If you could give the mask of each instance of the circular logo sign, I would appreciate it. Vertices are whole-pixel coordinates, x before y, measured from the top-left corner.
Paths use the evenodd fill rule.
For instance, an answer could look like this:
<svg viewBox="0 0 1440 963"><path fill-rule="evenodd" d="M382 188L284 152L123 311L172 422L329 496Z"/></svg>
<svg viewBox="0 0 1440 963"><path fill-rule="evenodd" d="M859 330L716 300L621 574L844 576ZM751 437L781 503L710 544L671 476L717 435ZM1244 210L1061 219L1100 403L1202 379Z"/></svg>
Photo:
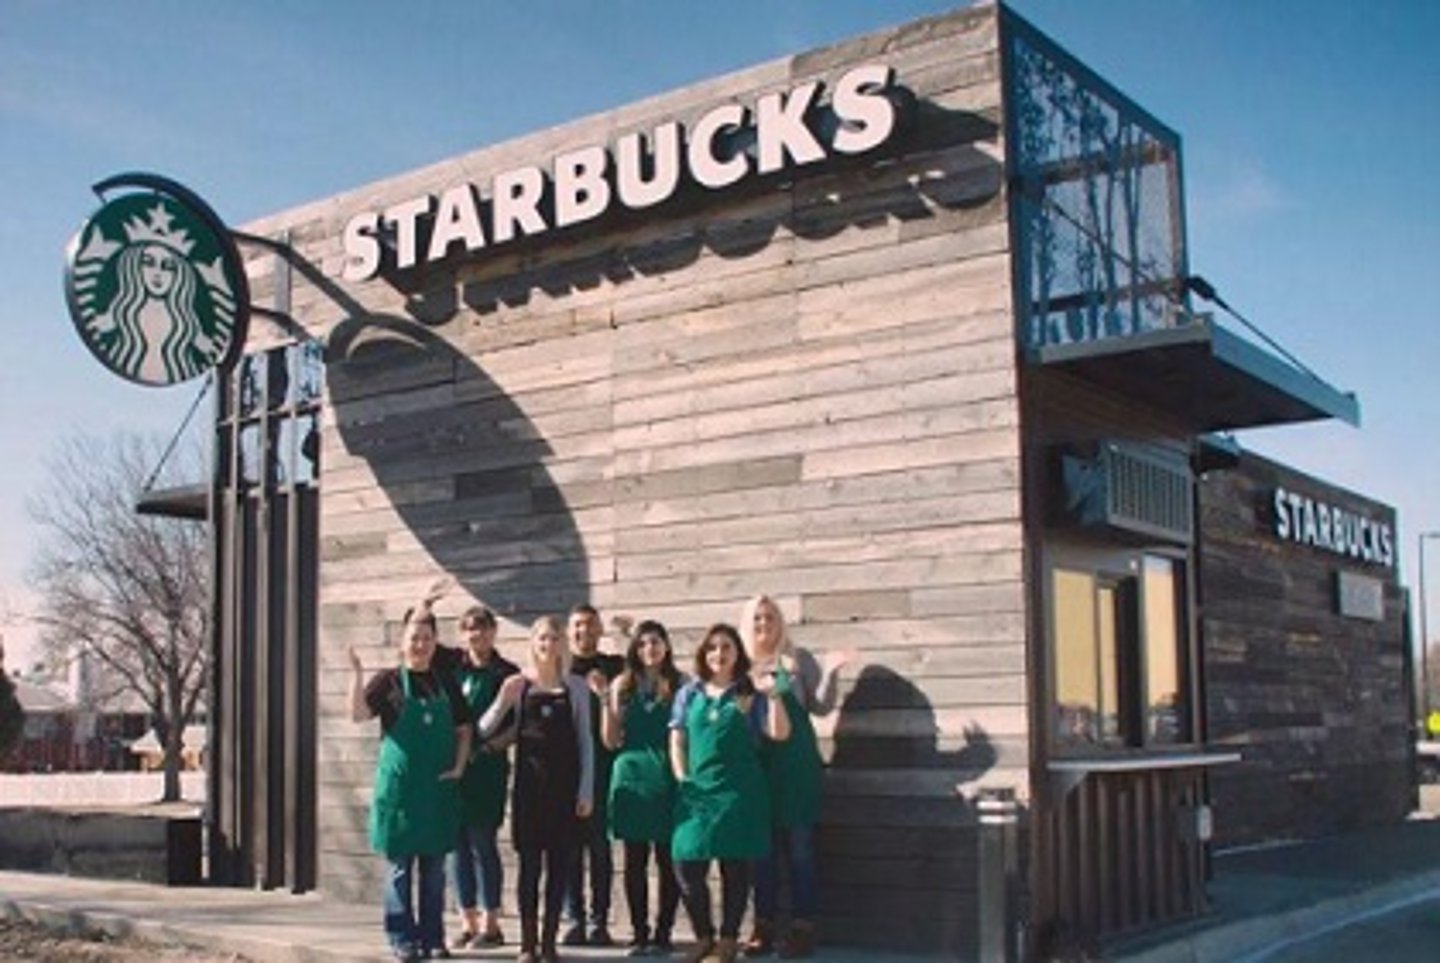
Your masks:
<svg viewBox="0 0 1440 963"><path fill-rule="evenodd" d="M96 188L128 183L149 189L121 195L105 203L85 224L68 246L66 291L72 318L84 343L102 364L129 380L148 385L174 385L233 362L242 345L248 310L248 288L238 255L228 233L209 208L184 189L148 175L137 175L130 183L116 178Z"/></svg>

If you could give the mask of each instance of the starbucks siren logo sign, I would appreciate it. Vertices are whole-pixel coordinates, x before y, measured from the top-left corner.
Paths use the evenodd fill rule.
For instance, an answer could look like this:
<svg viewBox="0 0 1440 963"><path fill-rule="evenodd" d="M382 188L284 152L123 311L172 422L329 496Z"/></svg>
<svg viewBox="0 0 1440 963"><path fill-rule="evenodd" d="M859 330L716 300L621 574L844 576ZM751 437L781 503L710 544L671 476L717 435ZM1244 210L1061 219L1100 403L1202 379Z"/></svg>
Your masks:
<svg viewBox="0 0 1440 963"><path fill-rule="evenodd" d="M174 385L233 362L243 343L248 312L248 288L239 258L229 233L204 203L181 186L151 175L126 175L95 186L98 193L116 187L142 188L110 199L89 219L69 245L67 262L66 291L71 314L82 340L101 363L126 379L149 385Z"/></svg>

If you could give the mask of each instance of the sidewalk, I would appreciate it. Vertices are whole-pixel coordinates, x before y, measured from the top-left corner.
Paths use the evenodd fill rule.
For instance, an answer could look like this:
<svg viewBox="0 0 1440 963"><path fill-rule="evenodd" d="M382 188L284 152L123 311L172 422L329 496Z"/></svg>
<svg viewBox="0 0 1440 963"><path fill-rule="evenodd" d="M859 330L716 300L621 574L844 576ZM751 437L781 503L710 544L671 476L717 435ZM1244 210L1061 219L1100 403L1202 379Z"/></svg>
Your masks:
<svg viewBox="0 0 1440 963"><path fill-rule="evenodd" d="M1284 943L1361 916L1429 894L1440 896L1440 820L1421 818L1399 825L1318 840L1224 854L1216 857L1210 891L1213 912L1193 922L1134 937L1110 948L1104 958L1115 963L1216 963L1264 959L1266 953Z"/></svg>
<svg viewBox="0 0 1440 963"><path fill-rule="evenodd" d="M1115 963L1213 963L1262 958L1268 948L1360 915L1430 893L1440 894L1440 820L1418 820L1396 826L1310 842L1226 854L1217 857L1211 887L1213 912L1198 920L1135 937L1109 948L1104 958ZM246 890L185 888L0 871L0 917L24 917L58 928L82 927L196 945L269 963L385 960L379 904L340 903L312 894L302 896ZM838 963L921 961L889 952L825 948L817 958ZM578 949L565 954L574 960L615 961L625 959L623 950ZM508 960L514 958L514 944L492 950L457 954L458 959ZM507 919L508 935L514 939L515 922Z"/></svg>
<svg viewBox="0 0 1440 963"><path fill-rule="evenodd" d="M261 963L355 963L359 961L394 961L385 951L379 895L372 904L335 902L313 894L299 896L250 890L188 888L0 871L0 917L26 918L56 929L87 929L142 937L158 942L183 943L225 953L236 953ZM825 947L816 958L835 963L890 963L932 963L937 958ZM456 952L456 960L515 960L518 921L503 920L509 944L489 950ZM627 960L624 949L565 948L565 959L598 963Z"/></svg>

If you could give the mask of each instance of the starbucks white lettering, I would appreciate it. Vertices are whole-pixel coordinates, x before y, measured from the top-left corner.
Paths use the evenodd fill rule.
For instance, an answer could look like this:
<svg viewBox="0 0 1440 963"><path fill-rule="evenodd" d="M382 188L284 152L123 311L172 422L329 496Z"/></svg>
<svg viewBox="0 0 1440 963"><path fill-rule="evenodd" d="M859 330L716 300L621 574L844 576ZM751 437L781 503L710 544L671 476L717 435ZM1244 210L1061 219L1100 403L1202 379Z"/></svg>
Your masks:
<svg viewBox="0 0 1440 963"><path fill-rule="evenodd" d="M342 274L346 281L365 281L381 273L388 245L395 269L403 270L443 260L462 248L467 253L599 219L617 202L632 211L656 206L675 196L685 172L695 184L715 191L786 169L816 164L833 155L859 155L881 146L896 132L899 120L891 67L871 64L852 69L837 80L829 106L835 121L827 131L817 121L823 86L816 80L758 97L753 109L737 103L718 104L687 127L674 121L618 138L612 148L589 144L552 157L547 172L532 164L495 173L483 198L480 186L466 183L448 187L438 198L429 194L400 201L380 211L361 211L347 221L342 236L345 258Z"/></svg>
<svg viewBox="0 0 1440 963"><path fill-rule="evenodd" d="M1317 501L1277 486L1273 496L1274 531L1279 538L1324 549L1340 555L1388 567L1394 566L1394 540L1391 526L1347 509Z"/></svg>
<svg viewBox="0 0 1440 963"><path fill-rule="evenodd" d="M655 128L649 139L650 146L647 154L645 139L639 132L625 135L616 142L616 164L617 190L621 203L633 210L643 209L666 201L673 195L679 183L681 130L678 123L671 122ZM648 158L651 174L647 180L644 168Z"/></svg>

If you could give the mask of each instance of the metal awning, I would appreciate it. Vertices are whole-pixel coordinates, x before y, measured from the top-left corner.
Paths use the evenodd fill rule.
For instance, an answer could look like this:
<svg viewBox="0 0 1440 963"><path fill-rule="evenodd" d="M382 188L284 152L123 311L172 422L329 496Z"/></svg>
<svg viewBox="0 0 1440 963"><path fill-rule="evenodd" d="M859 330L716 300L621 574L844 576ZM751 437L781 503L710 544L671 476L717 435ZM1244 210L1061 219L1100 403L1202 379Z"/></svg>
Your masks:
<svg viewBox="0 0 1440 963"><path fill-rule="evenodd" d="M208 488L201 484L145 491L136 502L135 510L138 514L199 520L205 520L208 516Z"/></svg>
<svg viewBox="0 0 1440 963"><path fill-rule="evenodd" d="M1233 430L1335 418L1359 426L1359 404L1353 393L1341 391L1205 318L1198 318L1189 324L1132 335L1066 344L1049 345L1031 349L1030 359L1049 368L1066 372L1148 406L1177 415L1200 432Z"/></svg>

